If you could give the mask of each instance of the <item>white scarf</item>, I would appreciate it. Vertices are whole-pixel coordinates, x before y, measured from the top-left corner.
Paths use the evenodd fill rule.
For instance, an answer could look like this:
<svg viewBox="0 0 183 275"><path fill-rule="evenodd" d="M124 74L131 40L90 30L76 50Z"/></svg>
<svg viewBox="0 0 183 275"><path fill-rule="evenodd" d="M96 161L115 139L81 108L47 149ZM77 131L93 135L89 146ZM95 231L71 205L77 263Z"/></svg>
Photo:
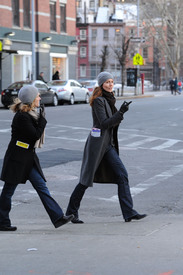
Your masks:
<svg viewBox="0 0 183 275"><path fill-rule="evenodd" d="M44 130L39 140L37 140L34 146L34 148L41 148L44 143L45 139L45 130ZM39 115L36 109L32 109L32 110L28 112L37 122L39 118Z"/></svg>

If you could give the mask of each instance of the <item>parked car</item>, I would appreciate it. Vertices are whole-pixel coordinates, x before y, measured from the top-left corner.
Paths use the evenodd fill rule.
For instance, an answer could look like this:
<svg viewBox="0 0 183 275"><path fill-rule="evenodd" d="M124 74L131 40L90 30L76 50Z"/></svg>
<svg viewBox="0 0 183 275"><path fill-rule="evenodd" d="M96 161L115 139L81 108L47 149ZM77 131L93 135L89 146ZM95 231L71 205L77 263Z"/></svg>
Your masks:
<svg viewBox="0 0 183 275"><path fill-rule="evenodd" d="M6 108L13 103L13 100L17 97L18 97L19 90L24 86L27 85L32 85L37 88L38 88L41 98L41 103L45 104L52 104L53 106L57 106L58 104L58 98L56 92L46 85L43 81L37 80L33 81L21 81L15 82L9 86L1 92L1 101L2 103Z"/></svg>
<svg viewBox="0 0 183 275"><path fill-rule="evenodd" d="M81 85L82 85L88 89L90 94L90 97L92 93L94 89L94 88L98 86L98 81L96 80L83 80L85 81L80 81Z"/></svg>
<svg viewBox="0 0 183 275"><path fill-rule="evenodd" d="M72 105L76 102L82 102L89 103L89 90L81 85L78 81L70 79L71 80L54 80L47 83L49 87L53 89L57 94L60 105L61 104L65 103L63 102L68 102Z"/></svg>

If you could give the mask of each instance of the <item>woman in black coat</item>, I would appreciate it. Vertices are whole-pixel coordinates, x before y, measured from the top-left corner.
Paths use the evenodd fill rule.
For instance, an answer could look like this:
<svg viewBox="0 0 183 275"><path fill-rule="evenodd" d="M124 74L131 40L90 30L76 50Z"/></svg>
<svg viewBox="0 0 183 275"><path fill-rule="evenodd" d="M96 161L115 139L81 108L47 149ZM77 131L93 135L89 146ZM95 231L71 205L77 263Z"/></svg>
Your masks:
<svg viewBox="0 0 183 275"><path fill-rule="evenodd" d="M104 183L114 183L118 185L118 196L122 213L126 223L132 220L139 220L147 216L144 214L138 214L133 208L133 203L128 182L128 175L124 165L119 157L118 140L117 135L118 127L122 120L124 113L128 110L130 102L124 102L118 112L115 106L115 102L116 100L113 93L113 76L107 72L101 72L98 76L98 81L99 87L95 88L92 96L90 102L92 108L93 126L86 142L84 151L79 183L74 190L70 198L69 204L66 213L67 215L74 214L73 223L84 223L79 218L78 212L82 198L87 188L93 185L93 182Z"/></svg>
<svg viewBox="0 0 183 275"><path fill-rule="evenodd" d="M55 200L51 196L46 184L46 180L43 174L35 149L37 147L41 147L44 139L44 130L47 122L45 118L44 107L40 108L40 113L36 112L41 99L37 88L28 85L21 88L18 95L18 98L11 107L11 110L16 113L11 124L12 130L11 140L5 155L2 169L1 178L5 183L0 197L0 231L14 231L18 228L12 225L9 216L11 208L11 200L16 188L19 183L25 183L29 180L39 196L53 224L56 228L70 221L73 217L72 215L68 216L64 215L62 210Z"/></svg>

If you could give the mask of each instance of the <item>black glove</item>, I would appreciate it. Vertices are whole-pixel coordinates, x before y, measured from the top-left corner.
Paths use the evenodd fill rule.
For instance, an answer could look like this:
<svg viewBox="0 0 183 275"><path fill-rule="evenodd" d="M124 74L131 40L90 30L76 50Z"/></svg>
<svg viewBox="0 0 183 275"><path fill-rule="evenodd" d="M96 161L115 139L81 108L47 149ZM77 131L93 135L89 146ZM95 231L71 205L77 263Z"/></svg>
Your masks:
<svg viewBox="0 0 183 275"><path fill-rule="evenodd" d="M120 110L120 114L121 112L123 114L129 110L129 104L133 103L131 102L133 101L128 102L124 101L120 108L119 112Z"/></svg>
<svg viewBox="0 0 183 275"><path fill-rule="evenodd" d="M45 117L45 109L44 104L40 104L40 116Z"/></svg>

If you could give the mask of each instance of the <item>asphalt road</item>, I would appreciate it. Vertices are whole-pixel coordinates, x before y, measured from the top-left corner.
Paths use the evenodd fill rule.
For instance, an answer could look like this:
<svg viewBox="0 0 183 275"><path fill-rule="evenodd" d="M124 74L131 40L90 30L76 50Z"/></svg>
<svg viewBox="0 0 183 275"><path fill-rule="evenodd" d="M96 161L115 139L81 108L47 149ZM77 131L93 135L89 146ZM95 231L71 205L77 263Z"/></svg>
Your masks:
<svg viewBox="0 0 183 275"><path fill-rule="evenodd" d="M0 275L53 274L65 275L179 275L183 274L182 260L183 252L182 232L183 228L183 190L182 186L183 168L182 160L183 148L182 114L183 108L183 95L172 96L168 93L159 93L155 97L141 98L134 98L129 110L119 128L119 137L120 155L128 171L135 209L142 213L147 213L149 217L138 222L124 223L119 206L116 186L108 184L96 184L87 191L81 205L80 217L86 222L82 225L68 224L56 230L51 224L36 194L29 183L19 186L14 196L11 214L12 223L18 226L18 231L11 233L0 232ZM43 148L37 151L47 179L49 190L65 211L71 193L78 181L83 150L86 139L92 125L90 106L85 104L77 104L73 106L66 105L55 107L46 107L46 112L48 123L46 129L46 142ZM0 169L4 154L10 138L10 130L11 120L13 116L10 111L0 108ZM123 100L117 100L118 108ZM4 183L1 182L0 189Z"/></svg>

